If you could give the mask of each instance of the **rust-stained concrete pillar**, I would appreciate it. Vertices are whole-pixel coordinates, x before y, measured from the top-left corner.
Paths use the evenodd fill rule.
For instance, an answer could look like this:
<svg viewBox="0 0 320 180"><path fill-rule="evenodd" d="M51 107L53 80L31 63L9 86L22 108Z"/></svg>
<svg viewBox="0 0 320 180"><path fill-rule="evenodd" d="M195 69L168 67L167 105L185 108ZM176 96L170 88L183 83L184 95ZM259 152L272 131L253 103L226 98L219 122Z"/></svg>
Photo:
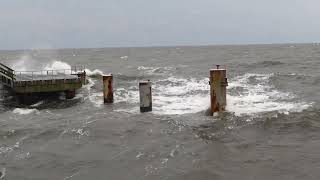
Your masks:
<svg viewBox="0 0 320 180"><path fill-rule="evenodd" d="M139 82L139 86L140 104L140 112L147 112L152 111L152 96L151 83L148 79L148 81L143 81Z"/></svg>
<svg viewBox="0 0 320 180"><path fill-rule="evenodd" d="M103 78L103 91L104 99L104 103L113 103L113 75L111 74L109 75L104 75Z"/></svg>
<svg viewBox="0 0 320 180"><path fill-rule="evenodd" d="M215 112L225 111L226 105L226 88L228 84L226 76L226 69L220 69L220 67L218 64L216 69L211 69L210 72L210 86L211 106L211 116Z"/></svg>

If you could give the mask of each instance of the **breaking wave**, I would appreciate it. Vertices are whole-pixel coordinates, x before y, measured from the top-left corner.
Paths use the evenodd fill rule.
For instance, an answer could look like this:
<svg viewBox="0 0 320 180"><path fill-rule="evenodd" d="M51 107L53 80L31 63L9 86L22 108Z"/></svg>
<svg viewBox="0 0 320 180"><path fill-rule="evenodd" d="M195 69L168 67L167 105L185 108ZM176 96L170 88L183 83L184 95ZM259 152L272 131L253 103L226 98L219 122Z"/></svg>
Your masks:
<svg viewBox="0 0 320 180"><path fill-rule="evenodd" d="M150 75L159 74L163 74L170 73L177 69L178 68L172 67L152 67L140 66L136 69L140 71L141 71L145 74Z"/></svg>

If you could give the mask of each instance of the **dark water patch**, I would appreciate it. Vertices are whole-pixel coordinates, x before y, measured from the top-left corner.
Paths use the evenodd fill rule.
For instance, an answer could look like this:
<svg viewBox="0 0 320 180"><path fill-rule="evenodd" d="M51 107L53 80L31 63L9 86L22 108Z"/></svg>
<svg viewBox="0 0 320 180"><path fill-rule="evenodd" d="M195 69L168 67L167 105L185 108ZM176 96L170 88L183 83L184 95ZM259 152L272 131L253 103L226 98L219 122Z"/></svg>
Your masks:
<svg viewBox="0 0 320 180"><path fill-rule="evenodd" d="M260 63L255 64L258 66L261 65L265 67L275 66L279 65L283 65L284 63L280 61L264 61Z"/></svg>
<svg viewBox="0 0 320 180"><path fill-rule="evenodd" d="M237 67L242 67L254 69L257 68L265 68L269 67L268 68L280 66L285 64L284 62L276 60L266 60L264 61L257 62L247 63L243 62Z"/></svg>
<svg viewBox="0 0 320 180"><path fill-rule="evenodd" d="M287 114L279 113L273 116L274 117L259 118L255 120L256 124L260 124L263 129L275 131L274 130L281 132L289 132L314 131L318 131L320 128L320 110L316 108L310 108L306 110L304 110L301 112L294 112Z"/></svg>
<svg viewBox="0 0 320 180"><path fill-rule="evenodd" d="M115 78L117 78L119 80L128 81L132 81L145 80L145 76L141 75L133 75L135 76L121 74L117 74L116 76L115 74Z"/></svg>
<svg viewBox="0 0 320 180"><path fill-rule="evenodd" d="M18 97L10 96L12 97L1 102L3 111L14 110L12 109L18 108L35 109L39 110L50 109L60 109L69 108L75 106L83 101L83 99L81 98L75 98L67 100L65 99L61 99L62 96L58 93L57 94L49 95L45 95L28 97L28 101L26 102L25 100L21 101Z"/></svg>
<svg viewBox="0 0 320 180"><path fill-rule="evenodd" d="M219 116L215 115L215 117L211 117L211 122L207 122L196 126L191 126L192 129L195 134L206 142L215 141L223 141L223 140L227 134L228 134L235 129L239 128L247 124L245 118L240 118L236 116L235 117L233 113L224 112L226 113L221 113Z"/></svg>
<svg viewBox="0 0 320 180"><path fill-rule="evenodd" d="M197 179L202 180L217 180L222 179L220 175L209 171L203 170L193 170L193 171L185 173L181 175L178 175L173 177L169 177L168 180L193 180Z"/></svg>
<svg viewBox="0 0 320 180"><path fill-rule="evenodd" d="M11 139L16 139L21 138L28 135L28 134L32 134L30 133L34 132L34 129L30 128L28 128L24 127L26 128L22 128L7 130L1 130L0 133L0 137L2 137L2 138L10 140Z"/></svg>
<svg viewBox="0 0 320 180"><path fill-rule="evenodd" d="M58 129L54 128L47 129L43 128L45 129L37 129L37 131L32 133L29 137L29 140L34 141L42 141L46 142L46 141L54 139L60 136L63 131L62 129Z"/></svg>

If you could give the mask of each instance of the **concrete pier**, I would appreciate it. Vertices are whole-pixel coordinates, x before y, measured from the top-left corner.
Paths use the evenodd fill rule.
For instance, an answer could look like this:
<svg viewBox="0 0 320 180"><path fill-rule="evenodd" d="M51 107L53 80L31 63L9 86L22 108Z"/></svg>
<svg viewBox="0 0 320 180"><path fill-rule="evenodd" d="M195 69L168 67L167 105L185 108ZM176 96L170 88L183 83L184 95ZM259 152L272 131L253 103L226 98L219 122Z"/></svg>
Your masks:
<svg viewBox="0 0 320 180"><path fill-rule="evenodd" d="M221 66L217 65L216 69L211 69L210 72L210 91L211 113L212 116L214 112L216 112L225 111L226 105L226 88L228 84L226 76L226 69L220 69L220 67Z"/></svg>
<svg viewBox="0 0 320 180"><path fill-rule="evenodd" d="M139 82L139 86L140 104L140 112L147 112L152 111L152 92L151 83L148 79L148 81L143 81Z"/></svg>
<svg viewBox="0 0 320 180"><path fill-rule="evenodd" d="M114 99L113 98L113 75L111 74L109 75L104 75L103 78L103 89L104 103L113 103Z"/></svg>
<svg viewBox="0 0 320 180"><path fill-rule="evenodd" d="M38 94L46 94L50 95L51 92L53 94L61 92L65 92L67 100L73 98L77 89L81 88L84 81L85 81L86 75L83 67L74 67L74 69L53 70L31 71L16 71L0 63L0 72L1 84L9 89L15 94L20 97L30 97L30 95L35 96ZM25 99L30 99L28 98L22 98Z"/></svg>

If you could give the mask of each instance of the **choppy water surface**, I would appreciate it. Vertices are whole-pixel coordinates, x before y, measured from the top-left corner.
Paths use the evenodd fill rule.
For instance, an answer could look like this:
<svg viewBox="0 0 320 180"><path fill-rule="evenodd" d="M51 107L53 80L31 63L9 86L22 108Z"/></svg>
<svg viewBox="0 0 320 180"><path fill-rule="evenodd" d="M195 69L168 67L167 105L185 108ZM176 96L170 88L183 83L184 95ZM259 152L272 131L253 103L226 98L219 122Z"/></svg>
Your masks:
<svg viewBox="0 0 320 180"><path fill-rule="evenodd" d="M13 97L1 96L0 113L0 168L5 175L4 179L165 179L318 179L320 175L320 69L320 46L316 44L302 45L220 46L202 47L125 48L109 49L80 49L13 51L0 51L0 60L17 70L65 69L73 65L86 65L89 83L80 90L74 99L65 100L63 95L40 101L28 106L17 104ZM209 70L216 64L225 65L228 71L228 111L212 117L205 116L209 103L209 89L208 80ZM153 82L153 112L143 114L139 113L138 81L149 79ZM101 74L114 73L115 103L111 105L104 105L102 98L102 83Z"/></svg>

